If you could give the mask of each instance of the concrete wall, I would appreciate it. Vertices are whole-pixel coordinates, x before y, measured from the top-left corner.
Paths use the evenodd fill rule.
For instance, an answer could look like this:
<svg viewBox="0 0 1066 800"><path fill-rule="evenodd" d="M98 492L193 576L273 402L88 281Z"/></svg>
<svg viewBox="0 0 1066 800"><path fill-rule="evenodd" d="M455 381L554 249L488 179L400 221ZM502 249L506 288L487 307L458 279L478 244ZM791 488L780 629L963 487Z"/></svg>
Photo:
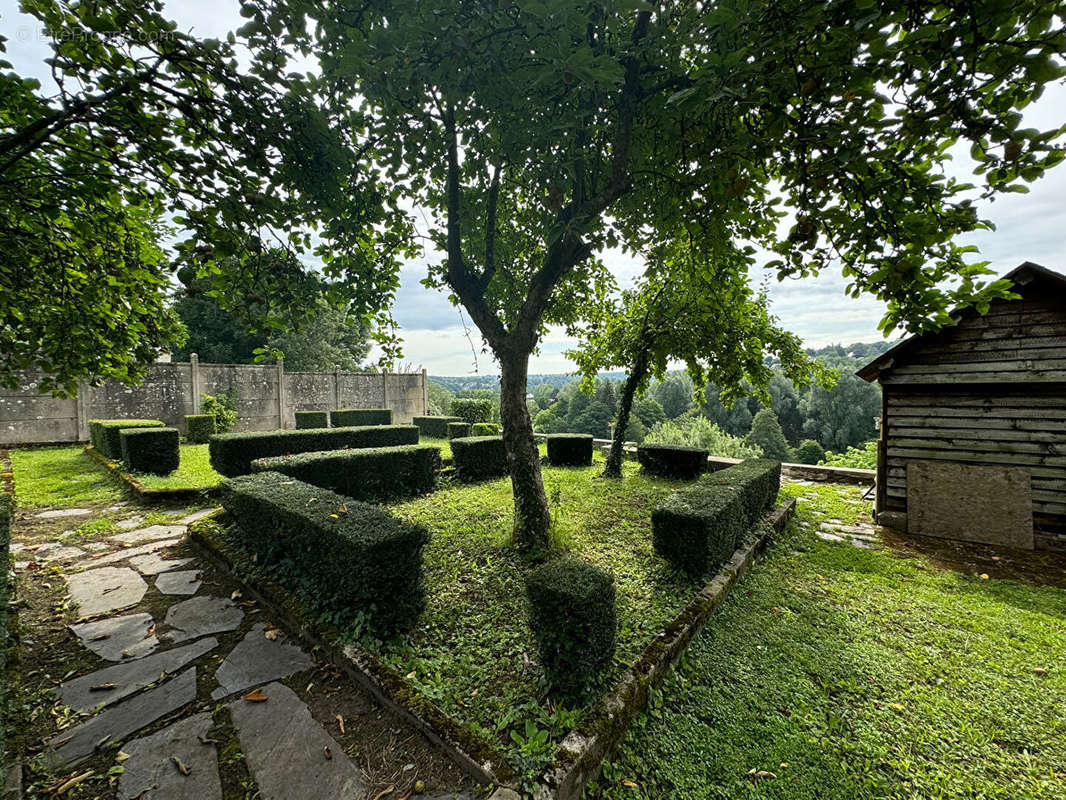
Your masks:
<svg viewBox="0 0 1066 800"><path fill-rule="evenodd" d="M77 398L56 398L38 393L41 373L25 372L17 391L0 387L0 443L7 445L87 441L89 418L156 418L184 432L184 416L200 412L201 394L218 395L235 388L238 396L238 430L268 430L293 427L296 410L332 410L340 408L393 408L396 423L409 423L412 417L427 413L426 372L412 374L331 372L325 373L286 373L282 363L266 365L200 364L194 357L191 362L156 363L151 366L143 384L131 387L111 380L99 386L81 385Z"/></svg>

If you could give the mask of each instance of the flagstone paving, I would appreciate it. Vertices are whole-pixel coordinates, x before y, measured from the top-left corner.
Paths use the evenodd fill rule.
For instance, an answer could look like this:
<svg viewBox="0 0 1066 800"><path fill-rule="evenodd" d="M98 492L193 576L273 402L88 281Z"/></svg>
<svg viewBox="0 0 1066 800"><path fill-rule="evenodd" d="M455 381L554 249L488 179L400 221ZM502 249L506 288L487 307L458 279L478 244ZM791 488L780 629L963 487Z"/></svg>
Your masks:
<svg viewBox="0 0 1066 800"><path fill-rule="evenodd" d="M214 747L203 743L213 723L209 713L199 713L171 725L154 734L134 740L122 747L128 757L123 763L124 771L119 780L118 800L222 800L222 790L218 767L218 758Z"/></svg>
<svg viewBox="0 0 1066 800"><path fill-rule="evenodd" d="M240 626L244 613L228 598L200 596L179 603L169 608L164 621L166 625L172 629L163 633L162 637L174 643L210 634L234 630Z"/></svg>
<svg viewBox="0 0 1066 800"><path fill-rule="evenodd" d="M147 590L147 585L138 573L126 567L107 566L72 575L68 581L72 603L77 606L80 618L88 618L129 607L140 602Z"/></svg>
<svg viewBox="0 0 1066 800"><path fill-rule="evenodd" d="M201 585L200 577L202 573L198 570L183 570L185 571L165 572L159 575L155 581L156 588L165 595L192 595L196 593Z"/></svg>
<svg viewBox="0 0 1066 800"><path fill-rule="evenodd" d="M212 699L220 699L237 691L308 669L313 665L310 658L296 645L283 641L277 628L266 632L264 623L258 623L246 635L219 667L214 676L220 686L211 695ZM272 633L274 638L267 637Z"/></svg>
<svg viewBox="0 0 1066 800"><path fill-rule="evenodd" d="M69 627L86 647L102 658L111 661L119 661L149 654L159 643L154 634L154 621L152 615L147 613L138 613L103 619L99 621L72 625Z"/></svg>

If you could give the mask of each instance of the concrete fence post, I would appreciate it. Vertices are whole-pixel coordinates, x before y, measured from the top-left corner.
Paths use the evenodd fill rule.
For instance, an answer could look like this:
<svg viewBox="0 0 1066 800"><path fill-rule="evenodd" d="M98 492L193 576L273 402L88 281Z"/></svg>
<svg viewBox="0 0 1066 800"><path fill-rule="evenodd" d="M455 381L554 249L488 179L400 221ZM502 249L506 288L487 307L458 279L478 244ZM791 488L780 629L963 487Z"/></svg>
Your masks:
<svg viewBox="0 0 1066 800"><path fill-rule="evenodd" d="M427 371L424 367L421 371L422 399L422 407L423 415L428 415L428 386Z"/></svg>
<svg viewBox="0 0 1066 800"><path fill-rule="evenodd" d="M87 396L89 389L88 383L83 382L79 382L76 395L74 401L77 436L77 441L89 441L88 410L88 400Z"/></svg>
<svg viewBox="0 0 1066 800"><path fill-rule="evenodd" d="M338 411L341 407L340 385L341 375L341 369L340 365L336 365L333 375L333 409Z"/></svg>
<svg viewBox="0 0 1066 800"><path fill-rule="evenodd" d="M285 407L285 389L284 382L285 378L283 358L279 357L276 364L277 372L277 391L278 413L278 426L280 430L286 428L286 423L287 419Z"/></svg>
<svg viewBox="0 0 1066 800"><path fill-rule="evenodd" d="M202 406L202 386L198 355L197 353L190 353L191 401L190 406L191 410L191 414L199 414Z"/></svg>
<svg viewBox="0 0 1066 800"><path fill-rule="evenodd" d="M388 369L382 369L382 383L383 391L382 408L390 408L389 402L388 385Z"/></svg>

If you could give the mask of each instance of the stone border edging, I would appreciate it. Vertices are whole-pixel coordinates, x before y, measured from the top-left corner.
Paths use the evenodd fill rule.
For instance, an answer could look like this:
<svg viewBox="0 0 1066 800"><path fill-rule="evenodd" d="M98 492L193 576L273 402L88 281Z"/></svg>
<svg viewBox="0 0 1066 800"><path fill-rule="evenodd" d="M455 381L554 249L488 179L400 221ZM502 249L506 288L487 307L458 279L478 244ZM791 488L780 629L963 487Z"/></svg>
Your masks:
<svg viewBox="0 0 1066 800"><path fill-rule="evenodd" d="M220 487L160 489L148 487L131 474L121 469L118 463L107 458L90 444L85 446L84 451L87 455L113 474L129 488L139 500L146 502L179 500L181 501L218 496Z"/></svg>
<svg viewBox="0 0 1066 800"><path fill-rule="evenodd" d="M541 775L537 800L580 800L588 782L599 775L603 760L615 750L625 736L631 724L647 706L653 689L660 685L680 659L691 642L747 571L774 534L782 531L795 513L797 501L793 499L766 515L768 527L738 550L716 575L644 651L641 656L620 678L612 691L587 714L579 727L570 732L557 747L554 754L554 764Z"/></svg>
<svg viewBox="0 0 1066 800"><path fill-rule="evenodd" d="M205 558L235 581L253 598L267 608L312 649L317 649L325 659L367 691L389 710L422 734L465 773L480 783L507 787L517 782L517 776L505 758L489 743L462 728L429 700L407 686L402 677L382 661L350 644L341 644L339 632L330 626L308 618L301 605L290 593L268 579L258 577L254 583L237 566L242 559L231 547L206 531L203 523L216 521L226 513L222 508L188 526L188 539Z"/></svg>

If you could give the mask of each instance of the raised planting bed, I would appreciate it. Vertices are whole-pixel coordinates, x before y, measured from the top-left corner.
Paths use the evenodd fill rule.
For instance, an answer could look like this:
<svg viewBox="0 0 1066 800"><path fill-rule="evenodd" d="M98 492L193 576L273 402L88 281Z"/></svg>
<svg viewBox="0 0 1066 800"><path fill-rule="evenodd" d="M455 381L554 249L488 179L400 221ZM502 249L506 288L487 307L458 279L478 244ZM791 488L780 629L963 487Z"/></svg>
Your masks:
<svg viewBox="0 0 1066 800"><path fill-rule="evenodd" d="M210 464L207 444L180 444L180 463L176 470L166 475L158 475L128 471L123 463L105 457L89 445L85 447L85 453L109 471L132 491L141 500L151 502L192 499L203 496L216 496L223 477L213 470Z"/></svg>
<svg viewBox="0 0 1066 800"><path fill-rule="evenodd" d="M487 763L486 776L532 791L540 786L560 797L572 797L599 766L647 700L647 688L662 678L698 629L740 576L771 530L763 524L758 536L750 536L721 570L688 577L653 553L651 515L658 503L678 488L677 482L638 474L634 464L625 464L623 481L601 479L599 462L588 468L544 468L544 482L554 504L556 542L573 556L610 573L615 581L618 633L614 658L585 694L569 704L547 695L526 605L526 579L531 565L509 546L512 517L510 479L505 477L474 484L448 484L431 495L384 506L391 514L426 527L432 535L422 554L427 605L416 627L405 636L381 640L367 634L364 626L354 625L335 632L321 633L322 610L312 610L305 597L295 601L294 617L314 622L325 651L340 654L342 669L369 674L382 692L435 730L438 738L468 755L475 764ZM261 558L254 566L231 522L222 517L199 541L226 556L251 586L279 577ZM603 727L604 704L623 702L625 717L608 730Z"/></svg>

